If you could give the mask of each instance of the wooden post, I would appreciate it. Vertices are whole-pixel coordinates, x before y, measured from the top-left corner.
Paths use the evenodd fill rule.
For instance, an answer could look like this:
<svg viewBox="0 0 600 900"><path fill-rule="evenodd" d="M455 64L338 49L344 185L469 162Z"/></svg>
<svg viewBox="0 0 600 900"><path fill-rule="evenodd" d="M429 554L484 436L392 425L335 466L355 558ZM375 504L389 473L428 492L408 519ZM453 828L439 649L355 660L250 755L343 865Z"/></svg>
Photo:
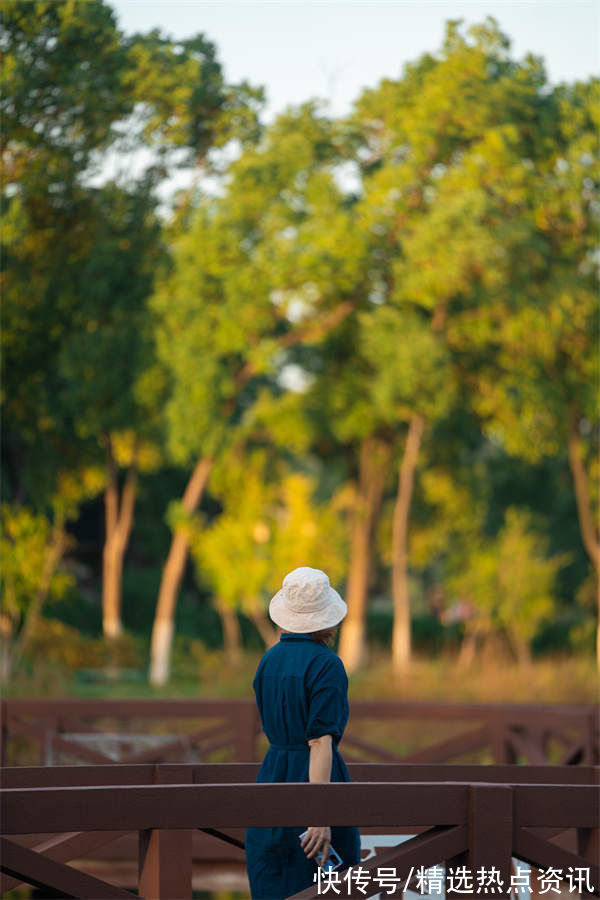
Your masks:
<svg viewBox="0 0 600 900"><path fill-rule="evenodd" d="M600 815L598 818L598 827L590 828L577 828L577 853L592 863L600 864ZM600 784L600 769L596 766L593 771L593 784Z"/></svg>
<svg viewBox="0 0 600 900"><path fill-rule="evenodd" d="M146 900L192 900L192 830L171 830L144 829L139 832L139 857L138 894Z"/></svg>
<svg viewBox="0 0 600 900"><path fill-rule="evenodd" d="M517 756L512 745L509 741L508 736L508 719L503 715L493 717L491 721L491 737L490 741L493 758L493 763L498 765L507 764L517 764Z"/></svg>
<svg viewBox="0 0 600 900"><path fill-rule="evenodd" d="M6 723L2 722L1 726L0 735L0 766L4 767L7 766L7 755L8 733L8 729Z"/></svg>
<svg viewBox="0 0 600 900"><path fill-rule="evenodd" d="M584 738L584 750L582 763L589 765L600 765L600 712L594 708L588 713Z"/></svg>
<svg viewBox="0 0 600 900"><path fill-rule="evenodd" d="M253 762L256 758L256 737L259 732L258 721L258 712L255 705L250 703L241 707L236 711L235 718L233 722L236 733L236 762Z"/></svg>
<svg viewBox="0 0 600 900"><path fill-rule="evenodd" d="M43 737L41 741L41 745L40 764L44 766L52 766L55 764L54 757L54 750L53 739L55 731L55 720L50 718L43 718L40 723L44 730Z"/></svg>
<svg viewBox="0 0 600 900"><path fill-rule="evenodd" d="M507 889L511 884L513 827L513 793L511 785L484 783L474 783L469 786L468 847L466 851L447 860L446 871L446 898L459 897L474 900L487 890L488 894L501 893L506 896L510 896ZM456 888L449 888L448 869L455 870L464 865L468 881L453 878ZM496 881L490 881L492 866L496 871ZM486 880L481 881L482 871ZM467 889L472 885L472 893Z"/></svg>
<svg viewBox="0 0 600 900"><path fill-rule="evenodd" d="M192 830L182 829L145 829L139 831L138 856L138 894L146 900L192 900ZM153 765L152 783L157 784L176 783L180 784L193 783L193 767L188 765L163 767L159 765Z"/></svg>

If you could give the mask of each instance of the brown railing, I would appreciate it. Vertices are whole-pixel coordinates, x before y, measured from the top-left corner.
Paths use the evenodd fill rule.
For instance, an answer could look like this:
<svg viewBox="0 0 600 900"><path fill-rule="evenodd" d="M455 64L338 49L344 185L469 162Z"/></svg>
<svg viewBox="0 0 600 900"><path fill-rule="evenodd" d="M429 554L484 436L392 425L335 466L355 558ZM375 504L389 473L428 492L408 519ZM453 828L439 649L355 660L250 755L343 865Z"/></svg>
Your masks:
<svg viewBox="0 0 600 900"><path fill-rule="evenodd" d="M190 700L3 700L1 707L1 764L111 763L257 761L268 747L253 699L214 699ZM593 705L489 704L353 700L350 704L350 720L340 747L347 762L449 762L596 765L600 764L599 709Z"/></svg>
<svg viewBox="0 0 600 900"><path fill-rule="evenodd" d="M514 859L530 865L532 876L553 868L566 891L568 874L580 873L584 882L574 895L600 897L600 767L585 766L487 766L379 764L349 764L351 784L254 784L258 768L258 764L151 765L8 768L3 769L1 863L4 891L24 882L41 888L52 896L84 898L124 898L134 896L130 891L67 865L132 832L137 835L139 876L137 880L138 896L166 900L192 897L193 836L199 830L243 853L238 834L247 826L303 826L312 821L326 821L332 825L359 825L362 832L408 833L413 836L362 861L362 885L351 879L350 890L340 871L338 893L349 898L369 897L381 892L380 869L393 869L401 892L407 889L419 890L418 873L434 866L465 867L468 873L497 871L496 882L506 895L514 877ZM294 900L321 897L317 884L294 896ZM446 896L474 897L481 892L474 889L446 890Z"/></svg>
<svg viewBox="0 0 600 900"><path fill-rule="evenodd" d="M257 735L260 729L255 703L247 699L161 700L60 700L4 700L0 707L2 734L1 743L2 765L22 763L22 756L30 756L37 748L37 756L42 766L70 762L101 764L118 762L135 764L168 761L201 761L223 751L237 760L254 760Z"/></svg>

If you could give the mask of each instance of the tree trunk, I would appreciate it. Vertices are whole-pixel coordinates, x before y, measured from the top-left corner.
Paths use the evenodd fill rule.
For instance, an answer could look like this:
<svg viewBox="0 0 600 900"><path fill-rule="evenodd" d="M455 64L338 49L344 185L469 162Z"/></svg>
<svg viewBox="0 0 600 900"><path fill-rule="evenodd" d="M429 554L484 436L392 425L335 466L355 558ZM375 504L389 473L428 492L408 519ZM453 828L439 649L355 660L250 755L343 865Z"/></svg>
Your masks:
<svg viewBox="0 0 600 900"><path fill-rule="evenodd" d="M136 496L137 472L137 447L127 474L119 507L118 475L109 439L107 445L107 461L108 481L105 493L105 541L103 551L102 610L104 638L116 639L122 632L121 610L122 600L122 584L123 562L132 529Z"/></svg>
<svg viewBox="0 0 600 900"><path fill-rule="evenodd" d="M276 631L269 621L264 609L260 608L255 608L248 614L258 631L265 644L267 650L276 643L278 639Z"/></svg>
<svg viewBox="0 0 600 900"><path fill-rule="evenodd" d="M230 664L235 665L240 662L241 654L241 634L240 623L236 611L227 604L223 602L217 601L215 605L221 619L225 656Z"/></svg>
<svg viewBox="0 0 600 900"><path fill-rule="evenodd" d="M475 629L471 629L466 626L463 636L456 664L456 668L461 670L468 669L472 664L475 658L479 632Z"/></svg>
<svg viewBox="0 0 600 900"><path fill-rule="evenodd" d="M569 461L574 484L579 523L584 546L596 572L597 614L596 647L597 666L600 670L600 540L592 513L590 493L587 474L584 463L584 457L582 443L579 431L579 417L574 411L570 411L570 428L568 442L568 449Z"/></svg>
<svg viewBox="0 0 600 900"><path fill-rule="evenodd" d="M174 626L174 616L177 596L187 561L188 545L187 537L182 531L176 530L173 536L168 556L163 570L151 639L150 664L150 682L155 685L164 685L169 678L171 649ZM182 505L188 513L193 513L198 507L212 467L212 458L203 456L198 462L188 482L182 500Z"/></svg>
<svg viewBox="0 0 600 900"><path fill-rule="evenodd" d="M13 624L10 618L0 610L0 685L5 685L10 681L11 673L11 649L13 630Z"/></svg>
<svg viewBox="0 0 600 900"><path fill-rule="evenodd" d="M410 422L399 474L397 495L394 509L392 537L392 588L394 611L394 617L392 639L392 665L394 672L404 672L411 662L410 601L408 582L408 527L415 470L425 423L424 416L414 412Z"/></svg>
<svg viewBox="0 0 600 900"><path fill-rule="evenodd" d="M367 594L373 554L372 539L376 520L383 493L387 472L391 457L391 450L388 444L370 435L362 441L360 449L358 490L353 515L349 569L346 592L347 614L342 623L338 651L348 672L356 671L367 663L367 657L365 636L366 624Z"/></svg>
<svg viewBox="0 0 600 900"><path fill-rule="evenodd" d="M514 637L513 640L514 647L517 659L518 666L522 669L529 669L532 665L533 659L530 646L528 641Z"/></svg>

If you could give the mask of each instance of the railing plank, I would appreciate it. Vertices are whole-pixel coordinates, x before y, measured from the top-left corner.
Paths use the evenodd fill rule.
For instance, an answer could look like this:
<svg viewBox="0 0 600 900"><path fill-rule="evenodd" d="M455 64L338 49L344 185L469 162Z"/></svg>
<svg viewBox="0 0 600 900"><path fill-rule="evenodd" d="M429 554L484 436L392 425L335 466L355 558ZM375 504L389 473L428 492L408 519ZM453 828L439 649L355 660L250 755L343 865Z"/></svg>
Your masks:
<svg viewBox="0 0 600 900"><path fill-rule="evenodd" d="M524 785L515 785L515 818L520 826L575 827L597 827L598 819L598 790L580 785L560 786Z"/></svg>
<svg viewBox="0 0 600 900"><path fill-rule="evenodd" d="M113 833L109 832L75 832L63 834L56 834L33 847L27 848L52 860L65 863L72 859L82 857L94 851L123 837L127 832L122 831ZM22 881L3 875L0 879L0 894L11 890L19 885Z"/></svg>
<svg viewBox="0 0 600 900"><path fill-rule="evenodd" d="M532 735L520 730L511 727L506 733L506 737L515 749L516 753L524 756L529 764L543 765L548 761L540 745L536 741Z"/></svg>
<svg viewBox="0 0 600 900"><path fill-rule="evenodd" d="M306 821L317 821L325 815L331 825L433 825L459 824L466 821L468 785L460 783L299 783L153 785L110 787L77 787L4 789L1 796L3 825L5 834L25 834L39 831L40 821L48 831L125 830L140 830L144 828L183 829L203 827L278 826L306 825ZM35 822L30 812L36 810Z"/></svg>
<svg viewBox="0 0 600 900"><path fill-rule="evenodd" d="M568 871L570 865L573 870L583 864L580 856L534 834L526 828L521 827L516 830L514 838L514 853L522 860L537 866L551 867ZM586 868L589 868L591 885L597 888L600 886L600 865L588 860Z"/></svg>
<svg viewBox="0 0 600 900"><path fill-rule="evenodd" d="M197 784L210 783L249 783L255 781L260 767L260 763L228 763L171 764L121 764L99 765L8 767L0 770L0 783L4 788L65 787L92 785L149 784L156 783L156 771L163 773L161 777L169 777L171 783L182 783L187 777L182 773L190 773L190 781ZM465 782L479 781L505 783L574 784L598 784L600 766L567 766L545 765L541 766L408 763L361 763L348 763L348 770L352 782L460 781Z"/></svg>
<svg viewBox="0 0 600 900"><path fill-rule="evenodd" d="M0 838L0 869L6 874L39 888L44 889L45 893L60 898L82 898L82 900L96 900L101 897L105 900L123 900L137 896L130 892L72 868L26 848L20 846L4 838Z"/></svg>
<svg viewBox="0 0 600 900"><path fill-rule="evenodd" d="M453 756L461 755L484 746L489 742L489 727L485 725L467 733L463 733L406 755L403 758L405 762L422 763L442 763Z"/></svg>

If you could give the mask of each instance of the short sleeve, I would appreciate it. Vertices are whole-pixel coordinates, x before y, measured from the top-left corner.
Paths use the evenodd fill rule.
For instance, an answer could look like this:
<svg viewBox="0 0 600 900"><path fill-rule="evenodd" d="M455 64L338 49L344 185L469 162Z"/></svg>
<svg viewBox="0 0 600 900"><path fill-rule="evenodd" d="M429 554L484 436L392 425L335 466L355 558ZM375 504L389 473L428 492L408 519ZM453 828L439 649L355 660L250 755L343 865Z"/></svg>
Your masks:
<svg viewBox="0 0 600 900"><path fill-rule="evenodd" d="M308 692L308 714L304 740L308 740L330 734L335 742L341 739L345 726L348 714L347 699L347 691L348 683L346 673L341 659L334 654L312 679Z"/></svg>

